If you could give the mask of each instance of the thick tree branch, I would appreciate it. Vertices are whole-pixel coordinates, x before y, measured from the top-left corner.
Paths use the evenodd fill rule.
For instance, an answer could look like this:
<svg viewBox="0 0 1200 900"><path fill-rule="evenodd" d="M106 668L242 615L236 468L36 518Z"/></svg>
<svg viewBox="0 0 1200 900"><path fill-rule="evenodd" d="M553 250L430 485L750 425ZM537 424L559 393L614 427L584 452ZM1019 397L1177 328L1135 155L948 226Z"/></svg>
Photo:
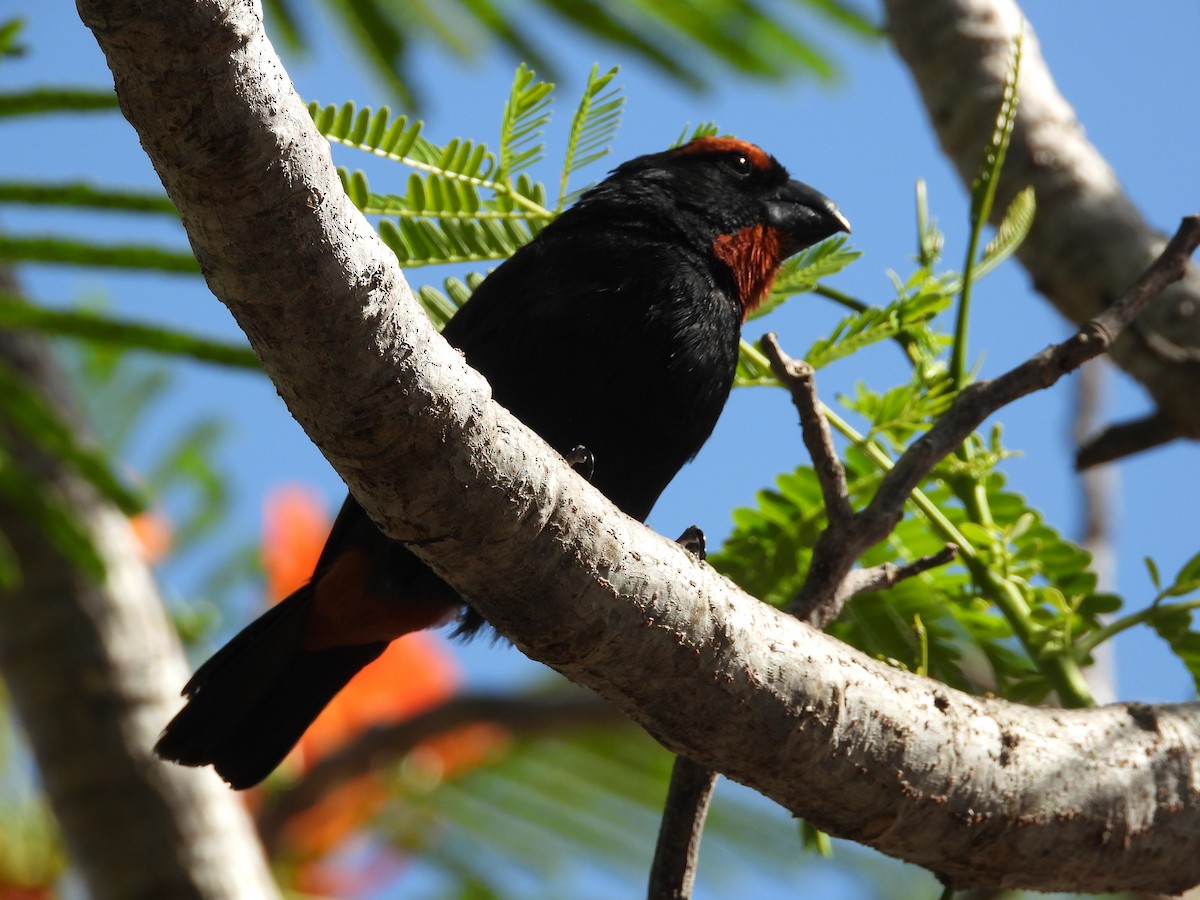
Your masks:
<svg viewBox="0 0 1200 900"><path fill-rule="evenodd" d="M268 898L277 895L245 810L212 773L171 767L156 759L149 749L165 718L178 703L177 690L186 672L181 652L125 517L61 460L12 432L2 434L4 450L46 495L61 498L96 547L107 571L99 584L62 555L22 507L0 498L0 530L20 561L21 583L0 591L0 669L37 761L40 775L74 861L94 898L122 900L133 897ZM43 341L37 336L0 332L0 361L30 381L69 422L72 418L62 379Z"/></svg>
<svg viewBox="0 0 1200 900"><path fill-rule="evenodd" d="M236 316L291 409L376 521L392 536L405 541L524 651L605 696L670 748L751 786L822 828L932 869L951 882L1094 891L1135 888L1174 891L1200 880L1200 862L1190 841L1200 827L1200 708L1190 705L1067 711L1028 708L964 694L874 661L744 594L681 548L621 514L536 437L490 400L487 386L435 333L401 279L395 260L343 196L325 143L316 135L249 2L80 0L80 9L110 61L122 106L178 206L208 283Z"/></svg>
<svg viewBox="0 0 1200 900"><path fill-rule="evenodd" d="M1086 136L1073 110L1059 92L1041 54L1037 40L1014 0L883 0L894 45L912 73L942 147L968 186L977 173L981 153L994 129L1014 35L1024 27L1018 115L992 217L998 219L1018 191L1031 184L1037 194L1037 217L1017 255L1037 287L1069 320L1079 325L1101 312L1162 251L1163 237L1149 226L1122 190L1114 172ZM1189 356L1200 347L1200 269L1192 265L1180 283L1162 296L1112 348L1112 359L1147 388L1162 413L1174 426L1157 434L1200 437L1200 370L1184 359L1157 351L1166 344Z"/></svg>

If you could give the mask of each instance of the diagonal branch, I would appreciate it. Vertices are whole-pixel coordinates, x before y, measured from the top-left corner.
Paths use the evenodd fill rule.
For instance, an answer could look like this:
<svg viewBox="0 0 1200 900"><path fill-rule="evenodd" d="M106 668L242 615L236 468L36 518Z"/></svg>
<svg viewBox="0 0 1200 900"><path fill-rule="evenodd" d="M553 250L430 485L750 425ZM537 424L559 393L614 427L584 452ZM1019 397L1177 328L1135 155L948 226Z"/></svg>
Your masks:
<svg viewBox="0 0 1200 900"><path fill-rule="evenodd" d="M1031 232L1016 254L1039 291L1069 320L1079 325L1100 313L1115 293L1133 281L1162 250L1163 236L1147 223L1098 149L1087 138L1082 123L1055 84L1032 29L1015 0L883 0L890 37L913 76L942 149L969 186L979 166L979 149L987 144L995 125L995 113L1003 90L1013 35L1024 31L1018 116L992 215L997 221L1018 191L1032 185L1039 203ZM1174 427L1157 431L1159 436L1200 436L1200 371L1189 360L1200 346L1200 318L1192 313L1200 303L1200 268L1191 265L1182 281L1164 295L1112 348L1113 361L1146 387L1158 408ZM1175 349L1175 355L1159 352L1164 345Z"/></svg>
<svg viewBox="0 0 1200 900"><path fill-rule="evenodd" d="M830 621L853 594L863 589L856 586L860 574L851 579L853 563L868 549L888 536L902 516L905 502L939 462L956 449L993 413L1018 399L1051 386L1088 361L1107 351L1127 326L1168 287L1182 277L1200 241L1200 213L1183 218L1177 231L1159 256L1127 292L1103 312L1083 325L1073 336L1042 351L997 378L967 385L929 431L909 446L883 478L871 502L848 522L827 528L814 546L809 575L795 605L798 616L812 624ZM779 363L780 376L796 380L776 343L768 342L767 349ZM829 451L809 442L815 466L832 467L827 459L819 464L816 459ZM806 407L815 409L815 399L797 401L803 419ZM793 395L805 398L806 392L792 384Z"/></svg>
<svg viewBox="0 0 1200 900"><path fill-rule="evenodd" d="M774 333L769 333L762 338L762 346L771 364L772 371L789 390L800 417L803 439L808 450L821 488L830 528L837 530L848 526L853 516L853 510L850 502L845 471L834 446L831 430L821 408L815 385L815 371L805 362L792 359L783 352Z"/></svg>
<svg viewBox="0 0 1200 900"><path fill-rule="evenodd" d="M1185 217L1165 249L1136 282L1115 304L1081 326L1074 336L1048 348L999 377L967 386L937 423L902 455L892 470L885 475L872 502L861 516L876 523L864 537L868 546L887 535L912 491L940 460L955 449L995 411L1035 391L1049 387L1087 361L1107 351L1129 323L1170 285L1179 280L1187 269L1189 260L1200 241L1200 214Z"/></svg>
<svg viewBox="0 0 1200 900"><path fill-rule="evenodd" d="M1110 707L1078 711L1035 709L965 694L872 660L746 595L679 547L621 514L532 433L490 400L488 386L438 337L402 280L397 263L343 194L329 155L268 41L251 0L77 0L114 73L119 100L177 207L208 283L234 314L293 413L374 519L415 551L521 649L609 699L669 748L755 788L831 834L852 838L938 872L949 883L1098 891L1141 889L1175 892L1200 880L1193 840L1200 826L1200 706Z"/></svg>
<svg viewBox="0 0 1200 900"><path fill-rule="evenodd" d="M468 725L483 723L496 725L513 734L525 736L627 722L626 718L609 704L591 695L572 691L568 696L517 697L481 694L459 696L427 711L398 722L375 727L317 763L286 789L270 797L258 814L259 833L268 853L273 856L277 852L285 823L309 809L336 787L405 755L425 741Z"/></svg>

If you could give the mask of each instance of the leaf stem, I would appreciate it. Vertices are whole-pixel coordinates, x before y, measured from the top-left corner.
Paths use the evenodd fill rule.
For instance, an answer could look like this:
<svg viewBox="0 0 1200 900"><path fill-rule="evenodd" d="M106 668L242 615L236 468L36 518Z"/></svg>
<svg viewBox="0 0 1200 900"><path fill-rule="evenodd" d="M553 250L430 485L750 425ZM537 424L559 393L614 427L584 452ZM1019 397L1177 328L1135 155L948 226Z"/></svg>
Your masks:
<svg viewBox="0 0 1200 900"><path fill-rule="evenodd" d="M1069 707L1093 706L1094 701L1075 656L1070 653L1047 653L1039 629L1033 621L1031 611L1019 586L991 568L971 543L923 491L915 488L908 499L927 520L941 539L958 546L960 558L972 576L980 592L1000 610L1028 655L1053 688L1063 704ZM893 469L894 462L878 444L860 433L832 410L822 403L821 410L832 427L856 445L882 471ZM769 362L756 346L744 344L743 348L757 364L769 371Z"/></svg>
<svg viewBox="0 0 1200 900"><path fill-rule="evenodd" d="M1076 657L1082 657L1088 655L1102 643L1131 628L1151 620L1159 615L1188 611L1200 608L1200 599L1177 603L1153 605L1113 621L1081 638L1074 646Z"/></svg>

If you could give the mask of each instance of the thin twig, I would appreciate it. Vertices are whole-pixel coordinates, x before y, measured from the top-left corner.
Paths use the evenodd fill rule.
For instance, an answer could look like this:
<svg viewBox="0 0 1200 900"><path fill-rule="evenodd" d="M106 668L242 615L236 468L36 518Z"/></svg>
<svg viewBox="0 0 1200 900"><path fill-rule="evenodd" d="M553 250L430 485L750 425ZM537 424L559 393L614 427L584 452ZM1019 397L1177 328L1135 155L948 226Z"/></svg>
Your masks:
<svg viewBox="0 0 1200 900"><path fill-rule="evenodd" d="M706 766L679 755L674 763L654 858L649 879L648 900L686 900L691 897L695 881L699 847L705 820L718 775Z"/></svg>
<svg viewBox="0 0 1200 900"><path fill-rule="evenodd" d="M863 569L855 569L847 574L829 602L817 605L809 609L801 619L816 628L823 629L838 618L846 603L855 596L863 593L888 589L900 582L934 568L949 564L958 556L958 546L950 544L937 553L925 556L904 564L886 563Z"/></svg>
<svg viewBox="0 0 1200 900"><path fill-rule="evenodd" d="M717 774L714 770L679 755L673 766L648 883L648 900L689 900L694 887L701 839L709 805L716 784ZM701 560L706 559L706 538L699 526L691 525L676 540L687 551Z"/></svg>
<svg viewBox="0 0 1200 900"><path fill-rule="evenodd" d="M774 333L767 333L761 340L763 350L770 362L772 371L789 390L800 417L804 442L809 452L822 492L831 529L847 526L854 515L849 498L845 471L833 443L832 434L816 394L814 371L806 362L793 359L782 350Z"/></svg>
<svg viewBox="0 0 1200 900"><path fill-rule="evenodd" d="M969 384L932 428L905 450L890 471L885 472L873 500L853 518L850 528L840 529L827 528L815 544L808 578L789 610L806 619L816 607L832 602L862 552L885 538L900 520L905 502L934 466L957 447L994 412L1019 398L1052 385L1062 377L1108 349L1122 330L1159 294L1182 276L1192 253L1200 243L1200 214L1186 217L1160 256L1124 296L1094 319L1084 324L1072 338L1046 349L996 379Z"/></svg>
<svg viewBox="0 0 1200 900"><path fill-rule="evenodd" d="M1177 423L1160 410L1138 419L1110 425L1080 444L1075 459L1076 469L1082 471L1098 465L1127 457L1164 444L1183 436L1183 431Z"/></svg>

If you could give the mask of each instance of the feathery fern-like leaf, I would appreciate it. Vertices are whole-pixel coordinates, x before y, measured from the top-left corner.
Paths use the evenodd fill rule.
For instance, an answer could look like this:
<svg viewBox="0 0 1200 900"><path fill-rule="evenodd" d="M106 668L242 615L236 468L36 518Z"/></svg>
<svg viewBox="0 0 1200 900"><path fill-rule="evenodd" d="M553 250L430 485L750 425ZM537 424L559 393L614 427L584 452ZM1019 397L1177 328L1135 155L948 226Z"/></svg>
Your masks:
<svg viewBox="0 0 1200 900"><path fill-rule="evenodd" d="M79 440L72 427L63 421L55 410L15 372L6 365L0 365L0 403L5 421L10 423L23 437L32 441L56 458L64 461L74 469L124 512L131 514L141 511L145 505L145 499L140 493L125 485L122 479L116 475L104 453L95 447L87 446Z"/></svg>
<svg viewBox="0 0 1200 900"><path fill-rule="evenodd" d="M163 193L104 190L84 182L57 183L53 184L24 181L0 181L0 202L39 206L61 206L121 211L161 213L178 216L177 209Z"/></svg>
<svg viewBox="0 0 1200 900"><path fill-rule="evenodd" d="M864 347L876 342L894 337L903 332L926 323L951 304L951 294L942 290L925 290L910 296L902 297L883 307L870 307L862 312L847 317L840 321L829 336L816 341L804 355L804 359L815 368L819 369Z"/></svg>
<svg viewBox="0 0 1200 900"><path fill-rule="evenodd" d="M0 118L23 115L71 112L104 111L116 109L118 105L116 94L111 90L99 90L87 88L38 88L17 92L0 92Z"/></svg>
<svg viewBox="0 0 1200 900"><path fill-rule="evenodd" d="M145 245L101 245L85 241L44 237L16 237L0 235L0 260L19 262L39 262L160 271L165 272L194 274L199 272L199 265L190 253Z"/></svg>
<svg viewBox="0 0 1200 900"><path fill-rule="evenodd" d="M720 135L720 130L717 124L712 121L706 121L700 123L694 128L686 124L671 147L678 147L686 144L693 140L704 137L714 137Z"/></svg>
<svg viewBox="0 0 1200 900"><path fill-rule="evenodd" d="M523 63L517 69L509 98L505 105L501 123L499 145L499 166L496 174L497 180L508 179L539 161L544 149L541 139L544 128L549 120L549 107L553 84L538 80L534 71Z"/></svg>
<svg viewBox="0 0 1200 900"><path fill-rule="evenodd" d="M567 148L561 174L557 209L561 211L569 203L568 184L570 176L580 169L606 155L619 125L625 100L620 87L609 87L620 68L614 67L600 75L598 65L594 65L575 113L568 133Z"/></svg>
<svg viewBox="0 0 1200 900"><path fill-rule="evenodd" d="M1022 243L1030 231L1036 212L1036 201L1033 186L1027 186L1016 195L1006 211L1004 217L991 241L987 244L979 261L974 270L974 277L978 279L990 272L1011 255Z"/></svg>
<svg viewBox="0 0 1200 900"><path fill-rule="evenodd" d="M861 252L848 247L848 239L840 236L826 240L806 250L784 263L766 300L749 315L748 319L757 318L775 309L793 295L813 290L821 279L834 275L861 256Z"/></svg>
<svg viewBox="0 0 1200 900"><path fill-rule="evenodd" d="M29 303L16 295L0 291L0 328L34 330L42 333L75 338L116 347L185 357L237 368L260 370L255 353L247 346L210 341L185 333L118 319L96 312L78 309L50 309Z"/></svg>

